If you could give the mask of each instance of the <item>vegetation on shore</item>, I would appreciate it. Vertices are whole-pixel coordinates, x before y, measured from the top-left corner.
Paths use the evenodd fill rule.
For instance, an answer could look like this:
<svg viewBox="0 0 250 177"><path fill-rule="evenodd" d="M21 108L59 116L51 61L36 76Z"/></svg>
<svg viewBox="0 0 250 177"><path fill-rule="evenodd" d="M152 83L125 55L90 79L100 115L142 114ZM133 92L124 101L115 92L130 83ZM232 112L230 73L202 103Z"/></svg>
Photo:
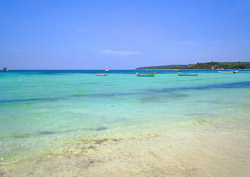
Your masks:
<svg viewBox="0 0 250 177"><path fill-rule="evenodd" d="M250 69L250 62L207 62L205 63L190 64L186 65L170 65L156 66L140 67L135 69Z"/></svg>

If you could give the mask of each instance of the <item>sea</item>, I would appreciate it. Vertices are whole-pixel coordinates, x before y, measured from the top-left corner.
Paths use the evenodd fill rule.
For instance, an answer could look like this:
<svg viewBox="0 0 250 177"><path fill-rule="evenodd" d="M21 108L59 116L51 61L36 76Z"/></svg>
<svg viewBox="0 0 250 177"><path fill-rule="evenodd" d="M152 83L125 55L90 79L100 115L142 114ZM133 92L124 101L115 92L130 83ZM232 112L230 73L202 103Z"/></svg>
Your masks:
<svg viewBox="0 0 250 177"><path fill-rule="evenodd" d="M249 120L250 110L250 70L241 70L236 74L222 74L215 70L184 70L179 72L199 74L197 76L178 76L178 72L169 70L156 70L157 74L153 77L136 77L136 73L150 73L154 71L138 70L111 70L107 72L103 70L15 70L8 72L0 72L0 159L6 163L26 159L51 150L56 150L82 139L94 137L118 137L135 136L155 132L181 125L195 125L200 121L209 121L213 122L231 120L241 121ZM107 73L107 76L94 76L98 73Z"/></svg>

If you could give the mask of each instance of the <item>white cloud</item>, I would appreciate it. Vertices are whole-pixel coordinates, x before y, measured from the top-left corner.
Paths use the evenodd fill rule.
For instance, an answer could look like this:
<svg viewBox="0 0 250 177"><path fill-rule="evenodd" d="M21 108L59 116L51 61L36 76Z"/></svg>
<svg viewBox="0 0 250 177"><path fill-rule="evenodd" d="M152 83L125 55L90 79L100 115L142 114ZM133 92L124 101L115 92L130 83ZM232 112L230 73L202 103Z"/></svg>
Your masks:
<svg viewBox="0 0 250 177"><path fill-rule="evenodd" d="M22 52L22 50L13 48L9 48L8 50L12 52L18 53Z"/></svg>
<svg viewBox="0 0 250 177"><path fill-rule="evenodd" d="M109 55L124 56L137 55L141 54L139 52L129 51L122 51L108 50L101 50L97 52L104 55Z"/></svg>
<svg viewBox="0 0 250 177"><path fill-rule="evenodd" d="M245 43L250 43L250 41L246 40L243 40L240 42Z"/></svg>

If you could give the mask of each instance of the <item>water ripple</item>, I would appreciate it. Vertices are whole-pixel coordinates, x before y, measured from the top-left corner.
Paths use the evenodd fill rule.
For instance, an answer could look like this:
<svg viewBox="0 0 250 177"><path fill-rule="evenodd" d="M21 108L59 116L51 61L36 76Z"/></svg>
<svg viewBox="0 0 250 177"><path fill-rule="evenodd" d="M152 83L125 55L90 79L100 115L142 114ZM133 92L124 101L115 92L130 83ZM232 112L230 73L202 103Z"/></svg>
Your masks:
<svg viewBox="0 0 250 177"><path fill-rule="evenodd" d="M135 92L123 93L109 93L89 94L75 94L62 97L42 98L34 98L20 99L0 100L0 104L13 103L21 103L32 102L51 101L57 101L71 98L76 97L80 97L99 98L110 98L120 96L129 96L136 95L155 94L169 92L185 91L192 90L200 90L219 89L226 89L241 88L245 88L250 87L250 81L245 81L247 82L239 82L220 84L208 85L204 86L188 87L165 88L163 89L153 89Z"/></svg>

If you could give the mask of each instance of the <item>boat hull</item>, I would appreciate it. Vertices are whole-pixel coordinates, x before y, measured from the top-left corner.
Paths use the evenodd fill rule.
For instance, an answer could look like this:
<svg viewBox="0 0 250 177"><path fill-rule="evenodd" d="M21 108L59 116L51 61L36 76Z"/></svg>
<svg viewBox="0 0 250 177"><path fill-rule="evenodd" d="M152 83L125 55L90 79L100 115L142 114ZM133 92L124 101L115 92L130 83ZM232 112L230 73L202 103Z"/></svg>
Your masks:
<svg viewBox="0 0 250 177"><path fill-rule="evenodd" d="M136 76L138 77L154 77L155 74L140 74L138 75Z"/></svg>
<svg viewBox="0 0 250 177"><path fill-rule="evenodd" d="M198 74L186 73L178 73L178 76L198 76Z"/></svg>
<svg viewBox="0 0 250 177"><path fill-rule="evenodd" d="M96 76L107 76L107 74L96 74Z"/></svg>
<svg viewBox="0 0 250 177"><path fill-rule="evenodd" d="M229 71L218 71L219 73L224 74L235 74L239 72L237 71L231 71L233 72Z"/></svg>

